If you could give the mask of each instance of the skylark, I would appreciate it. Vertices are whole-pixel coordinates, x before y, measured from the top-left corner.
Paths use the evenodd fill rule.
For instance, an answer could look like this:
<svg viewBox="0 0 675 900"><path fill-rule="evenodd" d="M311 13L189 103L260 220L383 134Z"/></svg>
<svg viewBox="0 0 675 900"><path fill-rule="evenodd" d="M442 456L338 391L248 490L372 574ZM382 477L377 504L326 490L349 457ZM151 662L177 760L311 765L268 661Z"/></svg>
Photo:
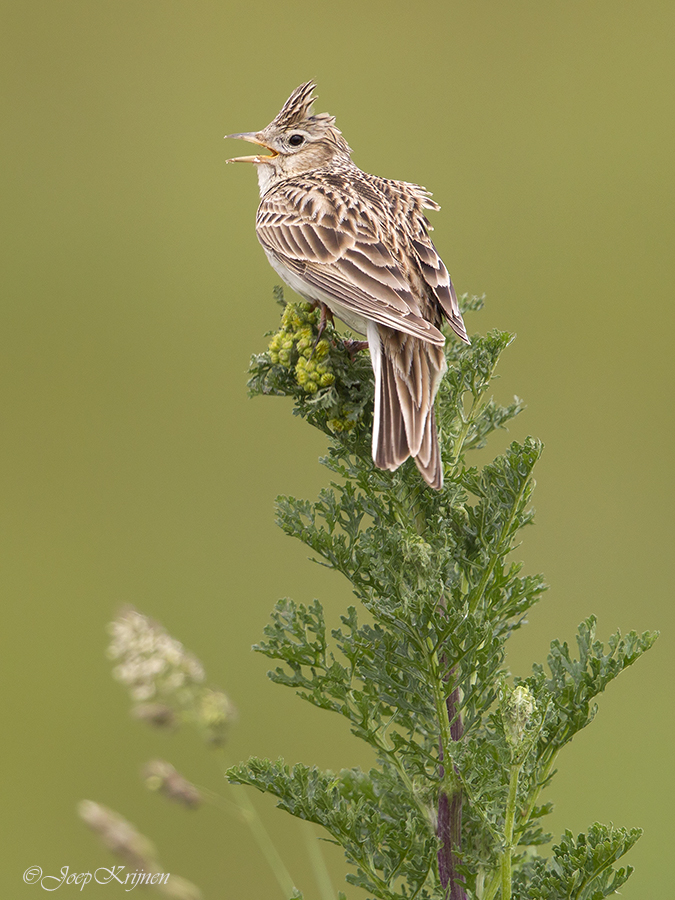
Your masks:
<svg viewBox="0 0 675 900"><path fill-rule="evenodd" d="M430 238L424 210L440 208L422 186L368 175L351 162L351 150L329 114L312 114L314 82L299 85L270 124L261 131L227 135L263 146L271 155L237 157L227 162L252 162L257 168L261 199L256 218L256 233L269 261L281 278L305 299L336 315L350 328L366 336L375 378L375 397L372 452L376 466L393 471L411 455L426 482L437 490L443 486L443 471L434 416L434 399L447 366L443 350L445 339L440 328L445 317L460 340L469 343L451 279Z"/></svg>

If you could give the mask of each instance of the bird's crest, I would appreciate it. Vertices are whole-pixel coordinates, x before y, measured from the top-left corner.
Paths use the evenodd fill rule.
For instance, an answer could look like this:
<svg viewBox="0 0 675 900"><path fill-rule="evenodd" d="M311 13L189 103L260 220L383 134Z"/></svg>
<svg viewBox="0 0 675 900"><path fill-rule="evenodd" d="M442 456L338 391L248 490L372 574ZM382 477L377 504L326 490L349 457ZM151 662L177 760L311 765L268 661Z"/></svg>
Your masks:
<svg viewBox="0 0 675 900"><path fill-rule="evenodd" d="M318 119L334 121L334 117L324 114L317 116L311 116L311 108L315 100L313 93L316 85L312 80L301 85L293 91L274 120L274 124L282 128L290 128Z"/></svg>
<svg viewBox="0 0 675 900"><path fill-rule="evenodd" d="M313 93L317 85L312 81L308 81L295 89L291 94L269 127L274 126L282 130L301 128L320 138L327 138L345 152L350 153L350 148L335 125L335 117L326 113L312 114L311 109L316 98Z"/></svg>

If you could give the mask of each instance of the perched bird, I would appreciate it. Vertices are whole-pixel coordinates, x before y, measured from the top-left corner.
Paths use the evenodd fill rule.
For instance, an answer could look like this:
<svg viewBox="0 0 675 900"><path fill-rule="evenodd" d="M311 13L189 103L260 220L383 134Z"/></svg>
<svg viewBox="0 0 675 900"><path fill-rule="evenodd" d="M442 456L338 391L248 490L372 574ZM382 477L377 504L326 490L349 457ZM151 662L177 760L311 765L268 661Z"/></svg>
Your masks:
<svg viewBox="0 0 675 900"><path fill-rule="evenodd" d="M429 226L423 210L440 208L425 189L414 184L381 178L361 171L351 160L351 150L329 114L311 114L315 84L309 81L295 89L275 118L263 131L228 135L264 147L270 154L234 158L227 162L251 162L257 169L261 199L256 218L256 233L269 261L281 278L302 297L343 320L349 328L366 336L375 378L375 399L372 444L373 460L378 467L393 471L411 455L426 482L434 489L442 488L443 474L434 414L434 399L447 366L443 350L445 339L440 328L445 317L460 340L469 342L450 277L428 234Z"/></svg>

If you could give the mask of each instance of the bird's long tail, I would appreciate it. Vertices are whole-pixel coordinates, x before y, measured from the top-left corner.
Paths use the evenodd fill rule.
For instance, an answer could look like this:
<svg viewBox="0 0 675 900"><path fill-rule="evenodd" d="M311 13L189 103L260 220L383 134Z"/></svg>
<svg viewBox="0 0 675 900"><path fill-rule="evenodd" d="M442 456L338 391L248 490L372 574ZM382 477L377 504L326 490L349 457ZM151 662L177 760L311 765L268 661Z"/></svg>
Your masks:
<svg viewBox="0 0 675 900"><path fill-rule="evenodd" d="M372 450L374 462L378 467L394 471L410 456L414 458L417 466L425 481L435 490L443 486L443 470L434 415L434 401L440 382L447 367L442 347L369 322L368 340L375 377L375 401Z"/></svg>

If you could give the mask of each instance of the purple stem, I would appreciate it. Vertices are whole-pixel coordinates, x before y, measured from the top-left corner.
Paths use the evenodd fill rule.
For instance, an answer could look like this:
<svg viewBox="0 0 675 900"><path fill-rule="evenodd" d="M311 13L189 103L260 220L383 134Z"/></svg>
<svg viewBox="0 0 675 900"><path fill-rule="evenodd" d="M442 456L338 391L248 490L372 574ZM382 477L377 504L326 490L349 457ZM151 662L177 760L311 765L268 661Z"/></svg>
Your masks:
<svg viewBox="0 0 675 900"><path fill-rule="evenodd" d="M443 790L439 796L437 833L440 840L440 848L438 852L439 875L447 900L466 900L463 878L457 870L459 859L456 853L461 847L462 794L458 788L450 798ZM463 734L463 722L457 712L459 693L456 687L446 700L448 716L451 726L451 737L454 742L460 740ZM443 753L442 744L439 745L440 771L441 780L444 776Z"/></svg>

